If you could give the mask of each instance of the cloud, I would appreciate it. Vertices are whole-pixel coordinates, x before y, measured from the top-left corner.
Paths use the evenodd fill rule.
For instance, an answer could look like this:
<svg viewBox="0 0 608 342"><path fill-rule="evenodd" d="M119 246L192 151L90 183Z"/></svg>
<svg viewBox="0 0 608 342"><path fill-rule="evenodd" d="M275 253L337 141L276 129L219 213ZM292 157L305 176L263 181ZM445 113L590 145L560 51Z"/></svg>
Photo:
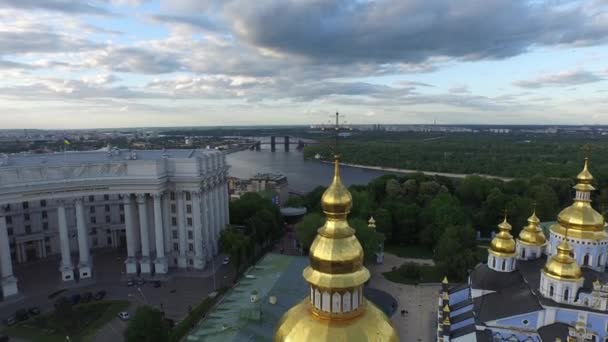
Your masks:
<svg viewBox="0 0 608 342"><path fill-rule="evenodd" d="M219 24L210 18L203 15L193 16L177 15L161 14L150 16L150 19L156 22L170 24L178 24L185 25L193 27L200 29L211 31L216 31L221 28Z"/></svg>
<svg viewBox="0 0 608 342"><path fill-rule="evenodd" d="M152 51L148 49L137 47L110 47L97 52L85 61L85 65L92 67L98 67L113 71L146 74L156 74L169 73L177 71L183 68L179 60L179 55L174 53L159 51Z"/></svg>
<svg viewBox="0 0 608 342"><path fill-rule="evenodd" d="M573 70L550 74L541 75L533 79L514 81L513 84L520 87L527 88L556 87L560 87L584 84L602 81L604 78L592 72L583 70Z"/></svg>
<svg viewBox="0 0 608 342"><path fill-rule="evenodd" d="M470 93L469 87L466 85L456 85L449 88L448 91L453 94L465 94Z"/></svg>
<svg viewBox="0 0 608 342"><path fill-rule="evenodd" d="M87 49L93 49L102 45L84 39L67 35L50 32L34 31L25 31L0 31L0 54L19 54L39 52L54 52L81 51Z"/></svg>
<svg viewBox="0 0 608 342"><path fill-rule="evenodd" d="M86 14L107 15L111 13L102 6L100 6L98 1L80 0L75 1L69 0L0 0L0 8L10 8L26 10L39 10L52 11L75 14Z"/></svg>

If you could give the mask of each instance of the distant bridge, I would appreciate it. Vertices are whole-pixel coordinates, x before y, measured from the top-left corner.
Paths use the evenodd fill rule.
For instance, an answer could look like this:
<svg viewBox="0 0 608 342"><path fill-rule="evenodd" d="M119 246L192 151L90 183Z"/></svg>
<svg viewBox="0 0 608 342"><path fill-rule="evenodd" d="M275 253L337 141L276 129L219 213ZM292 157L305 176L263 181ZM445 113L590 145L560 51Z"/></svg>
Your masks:
<svg viewBox="0 0 608 342"><path fill-rule="evenodd" d="M261 145L270 145L271 151L275 152L278 144L283 146L285 151L289 151L291 146L295 145L297 150L302 150L306 146L312 144L316 144L317 142L307 139L301 139L288 136L283 136L279 137L275 136L270 136L266 137L259 137L253 138L254 142L252 144L249 149L252 150L261 150Z"/></svg>

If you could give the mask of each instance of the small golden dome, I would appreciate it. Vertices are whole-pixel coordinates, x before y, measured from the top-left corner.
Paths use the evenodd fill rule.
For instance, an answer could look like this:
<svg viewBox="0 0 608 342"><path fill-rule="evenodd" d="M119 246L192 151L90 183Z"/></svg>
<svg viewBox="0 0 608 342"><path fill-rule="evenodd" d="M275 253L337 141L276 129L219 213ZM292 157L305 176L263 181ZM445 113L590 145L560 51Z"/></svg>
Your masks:
<svg viewBox="0 0 608 342"><path fill-rule="evenodd" d="M352 204L352 196L348 190L343 184L340 177L338 160L336 158L334 169L334 177L331 185L326 190L322 196L321 203L323 210L327 215L337 215L341 217L346 217L350 211Z"/></svg>
<svg viewBox="0 0 608 342"><path fill-rule="evenodd" d="M588 169L588 158L586 157L585 159L584 166L583 170L577 175L577 180L579 183L586 184L591 184L594 178Z"/></svg>
<svg viewBox="0 0 608 342"><path fill-rule="evenodd" d="M572 256L573 250L565 238L557 247L557 254L551 257L544 267L542 272L546 275L557 280L563 280L576 281L582 279L582 273L580 268Z"/></svg>
<svg viewBox="0 0 608 342"><path fill-rule="evenodd" d="M507 221L506 214L503 221L498 225L499 231L495 236L490 245L489 252L494 255L504 257L511 256L515 256L516 244L510 232L512 227Z"/></svg>
<svg viewBox="0 0 608 342"><path fill-rule="evenodd" d="M535 210L530 218L528 218L528 224L520 233L518 237L519 242L529 245L538 246L544 246L546 243L546 238L539 226L540 220L536 215Z"/></svg>

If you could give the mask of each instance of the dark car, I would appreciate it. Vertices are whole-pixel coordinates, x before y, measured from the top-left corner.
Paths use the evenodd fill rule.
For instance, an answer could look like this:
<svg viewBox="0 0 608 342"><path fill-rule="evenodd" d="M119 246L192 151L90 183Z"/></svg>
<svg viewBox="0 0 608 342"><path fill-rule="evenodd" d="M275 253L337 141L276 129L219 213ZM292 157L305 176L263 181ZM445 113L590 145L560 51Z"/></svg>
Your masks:
<svg viewBox="0 0 608 342"><path fill-rule="evenodd" d="M163 284L159 281L154 281L153 283L153 287L156 288L160 288L162 285Z"/></svg>
<svg viewBox="0 0 608 342"><path fill-rule="evenodd" d="M28 309L29 314L33 316L39 315L41 312L40 308L36 307L32 307Z"/></svg>
<svg viewBox="0 0 608 342"><path fill-rule="evenodd" d="M82 295L81 300L82 303L86 303L90 302L93 298L93 294L91 292L87 292Z"/></svg>
<svg viewBox="0 0 608 342"><path fill-rule="evenodd" d="M21 310L17 310L15 314L15 317L17 321L24 321L28 319L29 319L29 315L28 311L24 309L19 309Z"/></svg>
<svg viewBox="0 0 608 342"><path fill-rule="evenodd" d="M17 323L17 320L15 316L11 316L4 320L5 325L7 326L11 326Z"/></svg>
<svg viewBox="0 0 608 342"><path fill-rule="evenodd" d="M106 294L107 294L105 290L101 290L97 292L94 297L95 300L103 300L101 299L105 298Z"/></svg>
<svg viewBox="0 0 608 342"><path fill-rule="evenodd" d="M167 324L170 327L168 328L173 328L175 325L175 321L171 319L165 318L164 319L164 320Z"/></svg>
<svg viewBox="0 0 608 342"><path fill-rule="evenodd" d="M71 300L72 305L74 305L78 304L81 300L81 295L79 294L75 294L70 297L70 302Z"/></svg>
<svg viewBox="0 0 608 342"><path fill-rule="evenodd" d="M127 282L127 286L130 287L134 286L135 285L135 281L133 280L128 280Z"/></svg>
<svg viewBox="0 0 608 342"><path fill-rule="evenodd" d="M138 286L143 286L145 284L145 280L143 279L138 279L136 282Z"/></svg>

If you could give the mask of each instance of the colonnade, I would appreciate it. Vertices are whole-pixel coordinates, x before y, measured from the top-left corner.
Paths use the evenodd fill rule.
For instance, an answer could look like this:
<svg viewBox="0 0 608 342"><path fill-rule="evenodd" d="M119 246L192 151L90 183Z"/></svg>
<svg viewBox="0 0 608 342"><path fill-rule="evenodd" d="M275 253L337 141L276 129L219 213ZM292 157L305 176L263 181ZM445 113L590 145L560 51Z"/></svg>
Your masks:
<svg viewBox="0 0 608 342"><path fill-rule="evenodd" d="M177 189L173 191L175 199L176 213L170 212L170 192L122 193L122 200L124 215L127 255L125 265L127 274L166 274L171 263L181 268L203 269L212 258L218 254L218 242L221 230L228 224L228 195L225 177L214 176L202 182L200 186L187 189ZM85 211L84 198L79 197L69 200L65 199L59 200L57 208L58 234L60 245L60 262L59 269L63 281L70 281L76 278L82 279L91 278L93 269ZM5 208L0 205L0 261L2 294L6 297L18 294L17 281L13 273L10 243L7 227ZM78 253L78 264L73 263L70 247L70 237L66 207L73 204L76 222ZM177 251L172 241L173 226L168 219L169 215L177 217ZM148 218L148 210L153 211L152 220ZM170 262L172 256L176 262Z"/></svg>

